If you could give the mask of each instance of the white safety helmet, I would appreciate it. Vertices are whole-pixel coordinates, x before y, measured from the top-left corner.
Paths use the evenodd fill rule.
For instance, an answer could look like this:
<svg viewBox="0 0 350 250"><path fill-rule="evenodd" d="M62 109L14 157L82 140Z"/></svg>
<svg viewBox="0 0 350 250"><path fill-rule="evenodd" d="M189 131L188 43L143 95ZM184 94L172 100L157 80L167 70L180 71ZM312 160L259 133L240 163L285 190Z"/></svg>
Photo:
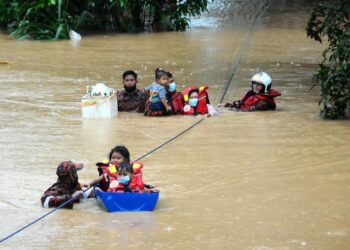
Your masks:
<svg viewBox="0 0 350 250"><path fill-rule="evenodd" d="M269 91L271 87L272 83L272 79L268 74L264 72L261 72L256 74L251 78L251 82L254 83L254 82L260 84L264 85L265 87L263 92L265 93Z"/></svg>

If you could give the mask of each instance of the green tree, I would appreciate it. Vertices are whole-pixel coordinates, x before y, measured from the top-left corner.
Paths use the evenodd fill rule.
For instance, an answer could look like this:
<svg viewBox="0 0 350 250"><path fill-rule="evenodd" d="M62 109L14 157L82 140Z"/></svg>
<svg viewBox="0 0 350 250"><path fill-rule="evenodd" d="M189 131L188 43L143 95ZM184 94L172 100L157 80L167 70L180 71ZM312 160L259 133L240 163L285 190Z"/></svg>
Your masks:
<svg viewBox="0 0 350 250"><path fill-rule="evenodd" d="M68 1L58 0L39 0L35 1L25 1L20 6L16 1L12 1L10 11L16 15L13 19L14 22L17 22L17 26L12 35L20 39L62 39L69 37L69 32L68 13L66 10L67 6L63 5Z"/></svg>
<svg viewBox="0 0 350 250"><path fill-rule="evenodd" d="M198 16L207 9L208 0L23 0L0 0L0 25L4 27L12 26L14 29L13 35L19 39L67 39L69 36L69 30L73 29L79 32L87 31L104 32L108 31L131 32L139 32L144 30L148 26L152 26L154 31L163 30L185 30L188 26L190 16Z"/></svg>
<svg viewBox="0 0 350 250"><path fill-rule="evenodd" d="M307 36L321 43L326 36L329 45L322 53L323 59L314 78L316 82L314 86L319 84L321 87L321 93L320 104L323 107L320 113L321 117L325 119L333 119L344 118L349 115L350 99L350 24L349 20L350 8L350 0L342 0L330 5L326 5L321 3L314 8L306 28L307 32Z"/></svg>

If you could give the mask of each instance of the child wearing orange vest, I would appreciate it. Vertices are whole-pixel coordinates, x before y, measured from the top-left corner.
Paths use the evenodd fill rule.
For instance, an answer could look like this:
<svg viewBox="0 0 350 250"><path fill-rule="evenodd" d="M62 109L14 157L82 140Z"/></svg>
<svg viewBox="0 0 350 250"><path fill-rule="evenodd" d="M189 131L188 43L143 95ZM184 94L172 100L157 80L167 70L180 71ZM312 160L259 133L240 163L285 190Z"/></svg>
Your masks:
<svg viewBox="0 0 350 250"><path fill-rule="evenodd" d="M109 154L109 160L106 160L96 163L100 176L96 179L92 180L87 186L88 187L98 184L99 188L100 188L104 191L112 191L116 187L114 183L118 180L119 176L118 175L118 168L120 164L126 163L130 163L130 154L128 150L125 146L119 145L111 150Z"/></svg>
<svg viewBox="0 0 350 250"><path fill-rule="evenodd" d="M99 188L104 191L113 192L143 192L153 188L152 186L144 184L142 177L142 172L143 164L140 162L132 162L130 165L130 154L127 148L124 146L119 145L112 149L109 155L109 161L103 161L96 164L98 168L100 175L97 179L95 179L88 184L87 187L97 184L99 184Z"/></svg>
<svg viewBox="0 0 350 250"><path fill-rule="evenodd" d="M202 115L207 115L207 117L209 117L217 115L218 113L215 109L210 103L207 91L208 87L207 86L203 86L199 88L193 86L187 88L183 90L184 106L183 110L183 114L188 115L195 115L199 114Z"/></svg>

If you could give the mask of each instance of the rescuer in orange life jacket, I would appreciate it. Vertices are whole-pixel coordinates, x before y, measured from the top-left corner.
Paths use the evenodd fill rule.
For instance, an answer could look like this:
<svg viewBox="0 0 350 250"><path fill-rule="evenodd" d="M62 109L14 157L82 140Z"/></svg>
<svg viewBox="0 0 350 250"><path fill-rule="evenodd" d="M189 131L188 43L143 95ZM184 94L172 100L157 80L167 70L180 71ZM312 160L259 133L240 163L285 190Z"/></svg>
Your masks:
<svg viewBox="0 0 350 250"><path fill-rule="evenodd" d="M272 83L272 79L266 72L261 72L254 75L251 79L252 85L252 89L247 92L241 99L233 102L234 103L219 104L218 107L226 107L233 111L239 111L248 112L255 111L276 110L276 104L274 98L280 96L281 93L271 88Z"/></svg>

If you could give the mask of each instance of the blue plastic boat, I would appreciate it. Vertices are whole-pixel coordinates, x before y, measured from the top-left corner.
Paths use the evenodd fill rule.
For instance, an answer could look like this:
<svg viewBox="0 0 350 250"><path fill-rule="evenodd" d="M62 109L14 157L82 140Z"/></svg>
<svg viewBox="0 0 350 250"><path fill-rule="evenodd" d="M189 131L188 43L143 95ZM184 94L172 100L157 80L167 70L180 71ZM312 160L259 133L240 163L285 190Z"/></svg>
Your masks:
<svg viewBox="0 0 350 250"><path fill-rule="evenodd" d="M97 199L108 212L126 212L135 211L133 212L142 211L153 211L157 203L159 196L159 192L151 193L124 193L104 192L97 189L95 190Z"/></svg>

